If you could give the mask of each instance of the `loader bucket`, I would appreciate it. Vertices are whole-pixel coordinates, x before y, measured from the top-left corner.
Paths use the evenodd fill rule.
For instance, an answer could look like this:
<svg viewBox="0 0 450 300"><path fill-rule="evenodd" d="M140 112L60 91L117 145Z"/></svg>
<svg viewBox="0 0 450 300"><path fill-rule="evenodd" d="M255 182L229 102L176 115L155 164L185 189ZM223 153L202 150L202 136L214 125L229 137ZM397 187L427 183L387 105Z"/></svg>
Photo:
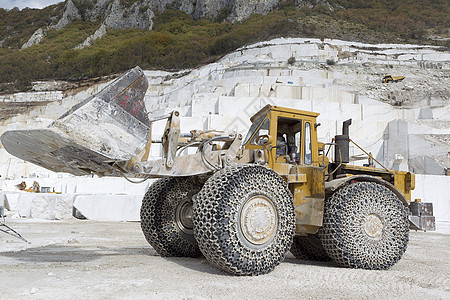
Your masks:
<svg viewBox="0 0 450 300"><path fill-rule="evenodd" d="M150 138L150 124L144 102L144 97L149 84L141 68L137 67L122 75L98 93L86 99L73 107L61 116L45 129L15 130L5 132L1 137L1 141L6 150L12 155L56 172L66 172L76 175L85 175L92 172L102 175L118 175L117 171L112 166L115 162L126 161L134 157L144 150Z"/></svg>

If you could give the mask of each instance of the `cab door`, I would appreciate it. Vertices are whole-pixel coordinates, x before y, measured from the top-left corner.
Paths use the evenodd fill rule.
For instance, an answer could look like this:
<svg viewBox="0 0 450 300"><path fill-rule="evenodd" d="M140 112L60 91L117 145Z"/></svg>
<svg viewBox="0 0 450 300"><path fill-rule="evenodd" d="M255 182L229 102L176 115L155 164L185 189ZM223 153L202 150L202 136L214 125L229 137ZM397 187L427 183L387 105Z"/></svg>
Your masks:
<svg viewBox="0 0 450 300"><path fill-rule="evenodd" d="M325 184L324 167L319 165L319 152L317 138L317 133L316 118L311 116L303 115L293 116L290 114L280 114L274 118L278 121L272 123L271 130L272 134L277 136L275 150L271 152L274 170L285 178L294 197L294 204L296 216L296 232L300 234L303 233L316 233L318 229L322 226L325 194Z"/></svg>

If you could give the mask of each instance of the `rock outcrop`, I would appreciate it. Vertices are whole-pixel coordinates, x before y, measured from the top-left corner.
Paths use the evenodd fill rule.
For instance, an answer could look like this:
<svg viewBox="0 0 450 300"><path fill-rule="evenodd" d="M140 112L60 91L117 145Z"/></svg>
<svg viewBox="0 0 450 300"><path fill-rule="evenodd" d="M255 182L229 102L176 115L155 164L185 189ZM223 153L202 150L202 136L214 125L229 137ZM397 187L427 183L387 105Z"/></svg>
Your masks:
<svg viewBox="0 0 450 300"><path fill-rule="evenodd" d="M28 42L24 44L22 48L29 47L40 42L46 32L50 28L60 30L75 20L82 20L101 23L100 28L91 36L86 39L77 49L89 46L97 39L106 33L106 28L118 29L125 28L135 28L151 30L153 27L153 18L156 12L163 12L166 8L178 9L190 15L195 19L207 18L215 20L219 19L234 22L242 21L248 18L253 14L266 14L276 8L282 0L138 0L131 3L120 0L82 0L75 3L71 0L67 0L64 6L62 16L55 24L43 30L42 28L35 32ZM317 5L325 6L332 10L334 8L325 0L316 1L310 0L295 0L296 6L304 6L313 7Z"/></svg>
<svg viewBox="0 0 450 300"><path fill-rule="evenodd" d="M64 10L62 18L60 19L56 25L50 26L50 28L55 28L53 29L59 30L65 27L66 26L71 22L78 19L82 19L78 9L75 5L72 0L67 0Z"/></svg>
<svg viewBox="0 0 450 300"><path fill-rule="evenodd" d="M106 26L107 25L103 24L94 32L94 34L90 36L81 44L74 48L77 49L82 49L86 47L88 47L94 44L95 40L99 39L100 38L104 35L105 35L107 31Z"/></svg>
<svg viewBox="0 0 450 300"><path fill-rule="evenodd" d="M24 49L32 46L39 43L45 37L45 33L43 29L41 28L39 28L39 29L35 31L28 41L20 48L23 49Z"/></svg>
<svg viewBox="0 0 450 300"><path fill-rule="evenodd" d="M152 17L153 19L154 14L148 5L141 5L145 3L134 2L130 7L125 7L121 4L120 0L114 0L108 7L106 12L106 16L103 22L108 28L118 29L123 28L136 28L152 30L153 25Z"/></svg>
<svg viewBox="0 0 450 300"><path fill-rule="evenodd" d="M232 8L232 11L229 18L233 21L242 21L246 19L255 13L258 14L266 14L272 10L280 1L278 0L236 0Z"/></svg>

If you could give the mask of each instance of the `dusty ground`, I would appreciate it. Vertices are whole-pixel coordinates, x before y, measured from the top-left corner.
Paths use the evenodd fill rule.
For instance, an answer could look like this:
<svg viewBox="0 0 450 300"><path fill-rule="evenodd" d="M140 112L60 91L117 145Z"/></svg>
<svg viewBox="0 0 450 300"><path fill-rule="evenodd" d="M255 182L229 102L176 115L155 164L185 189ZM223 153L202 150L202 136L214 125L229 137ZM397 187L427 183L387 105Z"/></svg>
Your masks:
<svg viewBox="0 0 450 300"><path fill-rule="evenodd" d="M213 267L203 258L162 258L148 245L141 232L139 223L119 223L72 220L66 221L7 220L7 224L18 231L32 243L27 244L0 232L0 299L29 298L52 299L70 296L82 299L140 298L147 299L340 299L450 299L450 234L411 232L409 247L402 260L388 271L371 271L339 268L331 263L313 263L295 259L289 254L286 260L268 275L253 277L237 277L229 275Z"/></svg>

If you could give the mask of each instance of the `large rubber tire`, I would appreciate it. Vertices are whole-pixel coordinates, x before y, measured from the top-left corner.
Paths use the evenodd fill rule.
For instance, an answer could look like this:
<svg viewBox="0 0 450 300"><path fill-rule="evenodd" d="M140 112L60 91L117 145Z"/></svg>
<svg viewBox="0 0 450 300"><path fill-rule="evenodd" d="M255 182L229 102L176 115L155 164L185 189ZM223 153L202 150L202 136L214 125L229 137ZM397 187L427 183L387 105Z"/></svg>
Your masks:
<svg viewBox="0 0 450 300"><path fill-rule="evenodd" d="M177 177L175 178L166 178L160 179L153 183L148 190L143 200L141 208L141 227L145 237L151 246L162 256L171 257L171 256L182 257L195 257L202 256L193 234L192 213L193 196L199 192L202 186L191 177Z"/></svg>
<svg viewBox="0 0 450 300"><path fill-rule="evenodd" d="M290 250L293 255L298 259L316 261L330 261L331 259L325 251L318 236L316 235L309 235L307 236L295 236Z"/></svg>
<svg viewBox="0 0 450 300"><path fill-rule="evenodd" d="M405 207L395 194L387 188L374 182L356 182L341 188L325 201L325 206L323 226L318 233L327 254L339 265L347 267L369 269L387 269L396 263L402 256L406 249L409 238L409 223Z"/></svg>
<svg viewBox="0 0 450 300"><path fill-rule="evenodd" d="M194 233L200 249L209 262L227 272L237 275L258 275L268 273L284 260L286 254L290 249L295 230L295 216L292 195L286 183L276 172L262 166L252 165L237 165L222 169L209 178L194 202Z"/></svg>

